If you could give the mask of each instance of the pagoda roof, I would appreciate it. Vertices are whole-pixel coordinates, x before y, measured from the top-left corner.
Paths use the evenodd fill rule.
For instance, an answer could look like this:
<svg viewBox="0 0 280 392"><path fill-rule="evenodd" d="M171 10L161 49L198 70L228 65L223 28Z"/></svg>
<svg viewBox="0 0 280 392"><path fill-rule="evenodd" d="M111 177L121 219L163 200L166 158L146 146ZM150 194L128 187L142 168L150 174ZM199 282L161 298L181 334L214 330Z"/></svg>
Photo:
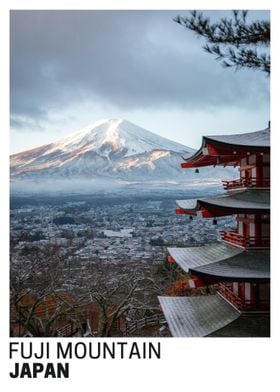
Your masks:
<svg viewBox="0 0 280 392"><path fill-rule="evenodd" d="M166 319L171 332L174 337L204 337L224 327L233 321L240 317L240 313L231 305L223 299L220 295L213 295L190 297L158 297Z"/></svg>
<svg viewBox="0 0 280 392"><path fill-rule="evenodd" d="M168 251L172 257L180 266L184 271L188 273L190 268L194 268L213 263L219 261L227 259L243 252L243 249L233 246L227 244L223 242L215 242L217 243L206 244L201 246L197 246L184 248L168 248Z"/></svg>
<svg viewBox="0 0 280 392"><path fill-rule="evenodd" d="M239 134L227 135L222 135L208 136L204 138L207 139L227 144L239 146L254 147L270 147L270 128L266 128L266 129L254 132L243 133Z"/></svg>
<svg viewBox="0 0 280 392"><path fill-rule="evenodd" d="M186 214L196 215L199 210L204 217L216 216L215 213L216 210L224 210L226 216L227 212L234 213L249 213L260 212L267 213L270 209L270 192L267 190L253 189L251 190L247 190L230 194L225 194L207 198L197 199L177 200L176 203Z"/></svg>
<svg viewBox="0 0 280 392"><path fill-rule="evenodd" d="M181 156L186 161L181 166L185 168L198 167L212 165L237 165L242 157L246 156L249 153L262 152L269 151L270 145L270 127L260 131L229 135L223 135L205 136L203 137L201 147L191 156Z"/></svg>
<svg viewBox="0 0 280 392"><path fill-rule="evenodd" d="M241 253L225 260L190 269L190 272L200 275L205 275L217 278L221 280L249 280L260 281L258 280L266 281L270 279L270 254L268 250L245 250Z"/></svg>
<svg viewBox="0 0 280 392"><path fill-rule="evenodd" d="M232 280L245 281L243 280L266 281L270 279L270 254L269 250L246 250L221 242L207 244L202 246L185 248L168 248L169 253L185 272L197 275L215 278L221 281Z"/></svg>
<svg viewBox="0 0 280 392"><path fill-rule="evenodd" d="M262 312L258 313L252 312L242 313L239 318L234 321L223 328L211 334L207 337L270 337L270 317L269 313Z"/></svg>

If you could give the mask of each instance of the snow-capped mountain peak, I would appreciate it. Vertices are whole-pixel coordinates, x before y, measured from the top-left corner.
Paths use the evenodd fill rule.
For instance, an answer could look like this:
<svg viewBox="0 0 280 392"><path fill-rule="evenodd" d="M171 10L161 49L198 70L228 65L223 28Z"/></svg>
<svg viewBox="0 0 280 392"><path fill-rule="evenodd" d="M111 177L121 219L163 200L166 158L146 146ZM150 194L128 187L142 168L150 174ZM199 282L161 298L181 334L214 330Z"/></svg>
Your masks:
<svg viewBox="0 0 280 392"><path fill-rule="evenodd" d="M194 153L192 149L158 135L123 119L107 119L98 121L80 130L52 143L16 154L11 156L11 178L13 182L34 181L40 184L56 180L84 181L93 183L108 182L111 186L114 182L158 182L175 181L181 178L185 180L190 173L181 169L182 156Z"/></svg>
<svg viewBox="0 0 280 392"><path fill-rule="evenodd" d="M53 143L51 148L46 151L44 155L57 150L68 152L78 148L82 148L84 152L92 150L97 151L102 156L107 156L112 151L119 151L123 153L123 156L128 156L136 154L148 152L156 149L163 150L172 150L183 153L183 151L192 152L189 148L176 143L162 137L135 125L127 120L121 119L108 119L98 121L72 134Z"/></svg>

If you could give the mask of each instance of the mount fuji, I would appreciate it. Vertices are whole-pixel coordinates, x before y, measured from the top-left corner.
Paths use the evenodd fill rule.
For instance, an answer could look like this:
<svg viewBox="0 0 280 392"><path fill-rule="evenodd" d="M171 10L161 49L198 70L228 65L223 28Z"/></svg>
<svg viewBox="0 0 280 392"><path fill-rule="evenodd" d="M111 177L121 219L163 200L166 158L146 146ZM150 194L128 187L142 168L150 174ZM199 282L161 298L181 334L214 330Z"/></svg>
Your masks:
<svg viewBox="0 0 280 392"><path fill-rule="evenodd" d="M193 171L181 169L182 155L186 156L194 154L193 149L167 139L140 127L126 120L120 119L111 119L98 121L72 134L57 141L29 150L11 155L10 160L10 170L12 189L19 190L35 189L48 190L52 183L55 188L63 190L87 191L102 188L135 184L177 184L186 183L191 184L204 181L211 182L216 182L224 178L232 177L232 169L223 169L219 168L215 170L206 168L201 169L199 177Z"/></svg>

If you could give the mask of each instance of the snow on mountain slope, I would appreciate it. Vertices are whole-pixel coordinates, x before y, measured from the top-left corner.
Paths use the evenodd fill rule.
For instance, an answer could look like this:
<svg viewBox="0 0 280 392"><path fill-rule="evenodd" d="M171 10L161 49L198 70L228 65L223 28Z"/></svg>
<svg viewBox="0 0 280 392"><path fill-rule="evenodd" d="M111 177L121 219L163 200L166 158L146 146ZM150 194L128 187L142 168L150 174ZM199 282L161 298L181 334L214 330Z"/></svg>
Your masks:
<svg viewBox="0 0 280 392"><path fill-rule="evenodd" d="M197 181L198 177L193 175L193 171L186 171L181 169L182 156L191 155L195 150L162 137L122 119L111 119L96 122L79 131L52 143L16 154L11 156L11 181L15 182L24 180L40 182L55 180L80 180L110 182L115 181L140 182L151 181L160 182L181 180ZM209 169L203 169L199 180L209 179ZM218 169L215 174L210 176L217 180L221 175L221 169ZM225 177L225 172L229 169L223 171Z"/></svg>
<svg viewBox="0 0 280 392"><path fill-rule="evenodd" d="M193 150L162 137L133 124L126 120L116 119L98 121L77 132L54 143L50 152L59 149L63 151L72 151L73 149L80 148L85 152L91 150L98 151L100 155L107 156L109 151L122 151L126 157L127 156L146 152L158 149L165 149L180 152L185 151L190 152Z"/></svg>
<svg viewBox="0 0 280 392"><path fill-rule="evenodd" d="M88 171L91 167L100 170L107 168L108 170L108 165L113 167L115 171L129 169L145 165L152 170L153 166L153 162L168 155L169 150L180 154L187 153L192 153L192 149L171 141L135 125L125 120L117 119L99 121L71 135L50 144L20 153L11 156L11 163L12 175L25 175L38 172L42 173L52 171L58 175L62 168L73 169L78 170L78 168ZM125 159L125 163L122 165L121 159ZM133 157L130 161L126 158ZM139 159L134 158L139 155Z"/></svg>

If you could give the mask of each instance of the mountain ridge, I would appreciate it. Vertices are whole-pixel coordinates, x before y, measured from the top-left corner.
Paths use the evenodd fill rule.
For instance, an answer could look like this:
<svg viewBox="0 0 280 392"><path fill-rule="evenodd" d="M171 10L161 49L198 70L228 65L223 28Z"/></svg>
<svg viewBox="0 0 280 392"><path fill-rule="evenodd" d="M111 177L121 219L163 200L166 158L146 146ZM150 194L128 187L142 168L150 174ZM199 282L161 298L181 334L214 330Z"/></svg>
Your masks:
<svg viewBox="0 0 280 392"><path fill-rule="evenodd" d="M108 171L108 163L113 165L113 172L124 170L133 167L146 166L147 169L154 170L153 162L169 154L177 153L182 154L190 154L193 150L185 146L162 137L135 125L126 120L120 119L111 119L98 121L70 135L48 144L29 150L18 153L11 156L11 175L23 175L29 177L29 172L36 176L36 171L41 173L62 167L70 169L72 165L72 175L82 175L86 173L86 167L84 167L85 173L75 171L74 168L81 159L89 166L94 165L96 169L101 170L100 164L106 166ZM59 170L52 170L52 174L56 176L60 176ZM135 159L136 155L139 159ZM78 163L82 166L82 162Z"/></svg>
<svg viewBox="0 0 280 392"><path fill-rule="evenodd" d="M43 145L35 148L11 155L11 183L26 181L42 182L60 180L67 181L80 180L102 184L113 182L118 183L142 183L146 182L162 183L187 181L196 182L199 178L189 171L181 170L182 155L187 156L195 153L193 149L163 137L123 119L109 119L98 121L54 142ZM209 179L209 168L203 169L199 180ZM212 178L217 180L220 175L216 176L212 174Z"/></svg>

